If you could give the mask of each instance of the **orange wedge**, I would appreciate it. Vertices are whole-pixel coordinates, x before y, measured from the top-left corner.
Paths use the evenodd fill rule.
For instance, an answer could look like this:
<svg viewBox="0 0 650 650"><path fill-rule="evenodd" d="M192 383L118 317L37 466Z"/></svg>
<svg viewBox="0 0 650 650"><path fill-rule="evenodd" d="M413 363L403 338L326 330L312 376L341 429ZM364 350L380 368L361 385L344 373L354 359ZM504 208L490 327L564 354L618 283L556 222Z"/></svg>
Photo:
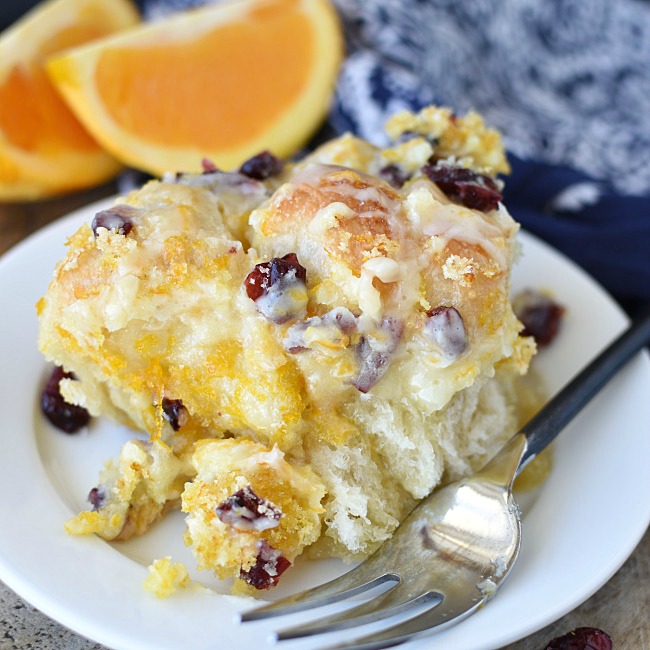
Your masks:
<svg viewBox="0 0 650 650"><path fill-rule="evenodd" d="M119 170L119 164L102 149L77 120L51 84L41 64L47 56L69 47L76 46L136 24L139 20L137 12L128 0L51 0L42 4L0 35L0 200L19 200L34 199L97 184L109 178Z"/></svg>
<svg viewBox="0 0 650 650"><path fill-rule="evenodd" d="M199 171L201 158L210 158L217 166L230 170L266 148L282 158L291 155L310 137L326 114L342 55L342 40L339 19L328 0L236 0L177 14L159 22L143 26L69 52L48 62L49 75L84 125L107 150L124 163L158 175L170 170Z"/></svg>

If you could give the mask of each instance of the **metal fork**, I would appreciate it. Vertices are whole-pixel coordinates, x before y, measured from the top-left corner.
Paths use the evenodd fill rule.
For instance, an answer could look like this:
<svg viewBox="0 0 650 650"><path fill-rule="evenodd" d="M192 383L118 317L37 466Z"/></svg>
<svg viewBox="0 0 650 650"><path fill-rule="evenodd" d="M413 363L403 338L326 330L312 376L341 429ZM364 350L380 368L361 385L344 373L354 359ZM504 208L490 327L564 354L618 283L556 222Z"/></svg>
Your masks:
<svg viewBox="0 0 650 650"><path fill-rule="evenodd" d="M386 582L394 583L392 588L369 601L328 617L277 632L277 640L283 640L342 629L375 621L404 612L419 605L424 611L383 631L332 646L325 650L373 650L398 645L421 633L438 631L462 620L481 608L497 591L514 565L520 547L521 515L512 493L513 481L520 471L548 444L631 357L650 341L650 316L649 312L632 325L579 374L507 443L483 469L474 475L441 488L422 501L401 524L390 539L365 561L344 575L325 584L241 614L241 622L254 621L329 604L354 596Z"/></svg>

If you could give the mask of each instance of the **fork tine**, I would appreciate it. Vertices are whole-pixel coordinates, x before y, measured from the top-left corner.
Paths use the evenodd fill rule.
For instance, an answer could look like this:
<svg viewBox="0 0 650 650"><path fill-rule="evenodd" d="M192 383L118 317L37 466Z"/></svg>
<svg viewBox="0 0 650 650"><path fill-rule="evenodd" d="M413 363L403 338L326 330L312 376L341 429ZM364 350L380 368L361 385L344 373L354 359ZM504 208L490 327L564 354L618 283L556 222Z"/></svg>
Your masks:
<svg viewBox="0 0 650 650"><path fill-rule="evenodd" d="M424 592L416 587L402 583L383 594L367 602L340 613L325 617L312 622L288 628L277 633L277 640L285 640L352 627L359 625L376 621L402 612L418 604L429 601L433 598L440 598L438 594L431 592Z"/></svg>
<svg viewBox="0 0 650 650"><path fill-rule="evenodd" d="M399 624L379 632L334 645L322 648L322 650L376 650L401 644L426 631L430 632L439 631L452 624L458 623L479 609L486 601L488 597L478 594L474 602L454 602L450 600L444 600L439 604L424 612Z"/></svg>
<svg viewBox="0 0 650 650"><path fill-rule="evenodd" d="M241 613L240 618L241 622L247 622L286 614L333 603L356 595L389 581L399 582L399 576L393 573L386 572L380 573L371 561L367 560L350 571L327 583L287 597L270 604Z"/></svg>

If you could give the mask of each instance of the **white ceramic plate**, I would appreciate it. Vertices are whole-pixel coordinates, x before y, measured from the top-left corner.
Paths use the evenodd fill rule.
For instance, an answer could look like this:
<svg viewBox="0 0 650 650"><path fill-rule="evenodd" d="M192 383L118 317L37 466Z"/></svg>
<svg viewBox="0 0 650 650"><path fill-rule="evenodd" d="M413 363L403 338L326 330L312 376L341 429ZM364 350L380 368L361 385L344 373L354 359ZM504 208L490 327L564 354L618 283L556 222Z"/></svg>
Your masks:
<svg viewBox="0 0 650 650"><path fill-rule="evenodd" d="M115 546L94 537L72 538L63 531L63 522L82 508L104 460L115 454L130 434L100 421L87 432L68 437L44 424L38 408L39 390L47 371L36 346L37 326L34 303L46 290L55 262L63 256L63 241L83 220L89 221L100 206L93 205L47 227L11 251L0 261L0 297L2 308L0 383L0 578L44 613L88 638L120 650L232 649L259 650L273 645L268 637L279 621L238 625L234 616L252 602L227 596L227 585L193 574L216 590L198 588L181 592L166 600L158 600L140 588L152 558L168 555L193 565L189 552L181 543L182 519L174 515L141 539ZM565 431L557 443L555 469L525 518L521 557L498 596L474 616L454 628L410 644L415 649L491 650L528 635L571 610L604 584L631 553L650 522L650 363L647 354L637 357ZM514 288L547 287L569 308L560 336L550 349L539 355L538 363L551 389L556 390L625 326L627 320L615 303L585 274L559 254L529 235L521 234L524 254L515 271ZM275 596L333 577L343 570L341 563L328 561L300 565L286 575ZM346 631L320 639L286 642L287 650L318 648L355 633ZM306 616L298 613L281 622L288 625Z"/></svg>

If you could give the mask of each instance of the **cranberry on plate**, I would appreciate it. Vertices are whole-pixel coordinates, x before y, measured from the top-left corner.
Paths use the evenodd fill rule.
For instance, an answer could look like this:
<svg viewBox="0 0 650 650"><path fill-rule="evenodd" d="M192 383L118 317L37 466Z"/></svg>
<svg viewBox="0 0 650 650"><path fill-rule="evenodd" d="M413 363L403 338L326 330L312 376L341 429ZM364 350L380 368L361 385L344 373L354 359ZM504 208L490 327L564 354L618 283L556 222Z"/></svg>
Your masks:
<svg viewBox="0 0 650 650"><path fill-rule="evenodd" d="M599 629L590 627L579 627L571 631L550 641L544 650L611 650L613 646L612 641L608 634Z"/></svg>
<svg viewBox="0 0 650 650"><path fill-rule="evenodd" d="M62 379L75 379L73 374L64 371L62 367L56 365L41 395L40 403L42 412L53 425L66 433L72 434L86 426L90 420L90 414L85 408L66 402L60 392L60 383Z"/></svg>

